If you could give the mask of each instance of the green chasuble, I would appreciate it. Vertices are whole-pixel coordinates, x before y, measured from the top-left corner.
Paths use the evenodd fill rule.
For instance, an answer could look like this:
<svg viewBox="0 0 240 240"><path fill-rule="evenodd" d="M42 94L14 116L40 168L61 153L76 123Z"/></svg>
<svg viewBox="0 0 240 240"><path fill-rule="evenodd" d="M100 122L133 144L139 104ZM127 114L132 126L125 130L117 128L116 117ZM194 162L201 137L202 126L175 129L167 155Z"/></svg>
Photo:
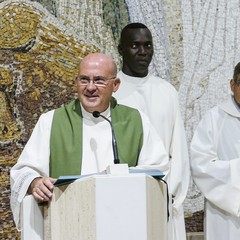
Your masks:
<svg viewBox="0 0 240 240"><path fill-rule="evenodd" d="M65 106L55 110L52 123L50 142L50 176L56 178L63 175L80 175L81 171L82 157L82 139L84 139L82 135L82 114L79 100L77 99ZM136 166L143 142L143 131L142 120L139 112L135 109L125 106L117 104L116 100L112 97L111 102L111 119L115 134L118 147L118 151L120 163L126 163L130 166ZM112 148L112 145L108 147Z"/></svg>

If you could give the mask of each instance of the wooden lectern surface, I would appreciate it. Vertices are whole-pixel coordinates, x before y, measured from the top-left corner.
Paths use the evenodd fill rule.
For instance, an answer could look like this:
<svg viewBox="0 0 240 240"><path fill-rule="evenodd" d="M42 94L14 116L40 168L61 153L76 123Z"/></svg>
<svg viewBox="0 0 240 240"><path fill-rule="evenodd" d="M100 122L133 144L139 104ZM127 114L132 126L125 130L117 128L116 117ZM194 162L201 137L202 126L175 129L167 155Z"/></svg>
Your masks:
<svg viewBox="0 0 240 240"><path fill-rule="evenodd" d="M52 200L50 204L44 207L44 214L39 215L44 223L44 231L37 229L36 232L43 232L43 236L38 236L36 240L92 240L163 240L167 239L167 187L165 183L145 174L107 175L95 175L77 180L71 184L55 187ZM24 240L29 240L29 238L21 238Z"/></svg>

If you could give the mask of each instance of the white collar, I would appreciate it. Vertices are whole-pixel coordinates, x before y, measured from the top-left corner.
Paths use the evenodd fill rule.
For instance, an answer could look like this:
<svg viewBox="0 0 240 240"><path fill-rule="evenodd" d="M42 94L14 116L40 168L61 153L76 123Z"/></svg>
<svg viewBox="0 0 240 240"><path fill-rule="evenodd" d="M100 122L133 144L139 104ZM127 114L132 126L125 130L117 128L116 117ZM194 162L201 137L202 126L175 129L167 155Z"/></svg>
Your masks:
<svg viewBox="0 0 240 240"><path fill-rule="evenodd" d="M92 115L93 114L85 110L81 103L80 104L83 118L89 120L96 122L99 122L104 120L103 118L99 117L100 118L96 118ZM104 112L101 112L101 116L102 115L105 117L110 119L111 116L110 105L109 106Z"/></svg>
<svg viewBox="0 0 240 240"><path fill-rule="evenodd" d="M119 71L118 76L120 79L121 81L121 76L124 80L125 81L126 81L135 85L139 84L140 85L141 85L148 81L148 80L150 76L149 72L148 75L144 77L136 77L130 76L126 74L121 71Z"/></svg>
<svg viewBox="0 0 240 240"><path fill-rule="evenodd" d="M229 114L236 117L240 117L240 112L233 101L235 101L233 98L232 100L233 96L231 95L226 102L225 102L221 104L220 105L219 107L224 111Z"/></svg>

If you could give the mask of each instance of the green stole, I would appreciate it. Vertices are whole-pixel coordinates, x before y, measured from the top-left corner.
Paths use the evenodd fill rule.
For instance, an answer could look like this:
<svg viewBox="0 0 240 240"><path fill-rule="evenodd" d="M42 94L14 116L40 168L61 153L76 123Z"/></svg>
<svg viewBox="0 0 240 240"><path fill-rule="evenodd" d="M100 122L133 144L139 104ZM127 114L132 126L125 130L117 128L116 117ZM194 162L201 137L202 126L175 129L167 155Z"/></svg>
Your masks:
<svg viewBox="0 0 240 240"><path fill-rule="evenodd" d="M78 175L81 173L82 155L82 114L79 100L77 99L65 106L55 110L52 123L50 141L50 176L56 178L65 175ZM126 163L130 166L136 166L143 142L143 131L142 120L139 112L135 109L125 106L117 104L116 100L112 96L111 103L111 119L117 142L120 163Z"/></svg>

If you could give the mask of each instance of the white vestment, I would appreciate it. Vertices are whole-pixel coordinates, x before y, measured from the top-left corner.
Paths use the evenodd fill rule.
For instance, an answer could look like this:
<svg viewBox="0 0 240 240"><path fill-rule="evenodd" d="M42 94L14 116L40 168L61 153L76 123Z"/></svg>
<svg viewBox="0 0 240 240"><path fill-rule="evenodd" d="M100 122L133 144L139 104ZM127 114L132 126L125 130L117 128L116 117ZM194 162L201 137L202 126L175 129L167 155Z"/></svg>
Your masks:
<svg viewBox="0 0 240 240"><path fill-rule="evenodd" d="M145 113L149 118L163 142L170 159L169 172L165 179L167 181L170 195L172 195L174 200L170 214L170 218L168 226L169 229L168 240L182 240L186 239L183 207L182 205L186 197L189 184L190 175L187 145L183 123L181 117L177 92L172 85L159 77L148 75L142 78L132 77L128 76L121 71L117 74L121 81L121 84L118 90L114 95L119 103L135 108Z"/></svg>
<svg viewBox="0 0 240 240"><path fill-rule="evenodd" d="M49 176L50 137L52 121L54 112L54 110L41 115L33 131L31 136L19 158L17 163L13 167L10 172L11 188L11 206L15 223L18 229L20 229L20 209L23 198L26 196L27 190L30 184L34 178L42 176ZM113 164L112 136L109 122L102 118L95 118L89 113L82 108L83 120L83 131L84 139L82 147L82 167L81 174L97 173L105 170L108 165ZM166 174L169 167L168 157L165 149L163 143L152 127L147 117L142 112L141 115L144 135L142 148L139 155L137 168L153 168L161 170L162 172ZM110 119L110 107L106 111L101 114Z"/></svg>
<svg viewBox="0 0 240 240"><path fill-rule="evenodd" d="M240 163L240 114L233 102L232 96L227 101L213 108L203 117L195 131L191 145L191 166L193 179L196 184L205 197L205 235L207 240L240 240Z"/></svg>

